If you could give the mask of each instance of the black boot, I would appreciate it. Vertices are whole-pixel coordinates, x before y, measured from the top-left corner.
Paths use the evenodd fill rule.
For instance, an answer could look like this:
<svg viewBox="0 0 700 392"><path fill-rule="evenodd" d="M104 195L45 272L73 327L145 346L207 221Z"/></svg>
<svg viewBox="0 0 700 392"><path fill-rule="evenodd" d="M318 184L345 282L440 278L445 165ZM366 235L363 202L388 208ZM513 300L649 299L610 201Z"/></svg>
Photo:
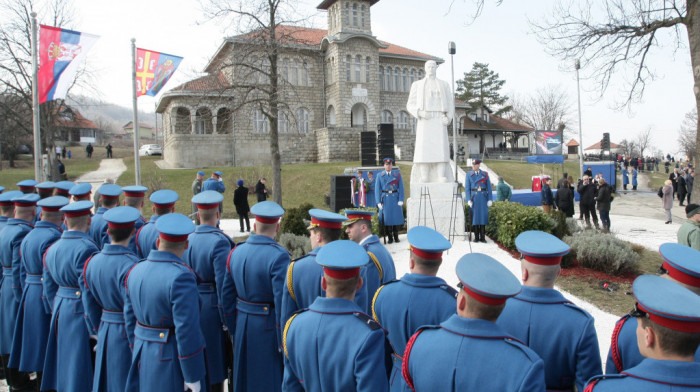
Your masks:
<svg viewBox="0 0 700 392"><path fill-rule="evenodd" d="M385 229L385 236L388 237L388 244L392 244L394 242L393 233L393 226L385 226L384 231Z"/></svg>
<svg viewBox="0 0 700 392"><path fill-rule="evenodd" d="M485 236L485 225L481 225L480 228L481 234L480 239L481 237L480 242L485 243L486 243Z"/></svg>
<svg viewBox="0 0 700 392"><path fill-rule="evenodd" d="M393 234L394 240L397 244L398 243L400 242L398 234L398 226L393 226Z"/></svg>

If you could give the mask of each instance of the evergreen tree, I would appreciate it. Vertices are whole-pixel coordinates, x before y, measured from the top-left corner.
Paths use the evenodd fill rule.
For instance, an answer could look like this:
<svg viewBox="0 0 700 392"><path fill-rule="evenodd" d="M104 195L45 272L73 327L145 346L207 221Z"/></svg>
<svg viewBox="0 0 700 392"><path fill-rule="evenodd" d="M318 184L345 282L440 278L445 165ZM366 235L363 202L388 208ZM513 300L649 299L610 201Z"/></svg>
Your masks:
<svg viewBox="0 0 700 392"><path fill-rule="evenodd" d="M499 93L506 81L499 79L499 74L489 69L488 64L476 62L472 65L472 70L464 74L464 78L457 81L457 85L456 98L470 104L474 110L485 104L490 110L496 110L494 114L498 116L511 110L511 106L506 104L509 98Z"/></svg>

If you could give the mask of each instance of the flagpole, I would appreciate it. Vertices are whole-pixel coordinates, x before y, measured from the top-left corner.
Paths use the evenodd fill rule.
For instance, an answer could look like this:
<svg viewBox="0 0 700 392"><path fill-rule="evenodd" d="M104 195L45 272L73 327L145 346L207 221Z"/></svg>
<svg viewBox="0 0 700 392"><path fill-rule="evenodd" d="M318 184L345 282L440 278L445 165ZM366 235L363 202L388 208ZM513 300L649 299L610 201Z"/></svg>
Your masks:
<svg viewBox="0 0 700 392"><path fill-rule="evenodd" d="M132 78L133 100L133 123L134 145L135 178L135 185L141 185L140 161L139 152L139 138L138 115L137 95L136 76L136 53L135 38L131 38L132 64Z"/></svg>
<svg viewBox="0 0 700 392"><path fill-rule="evenodd" d="M35 176L35 180L39 182L43 181L42 170L41 140L40 135L40 116L38 90L38 43L37 34L38 36L37 19L37 12L31 12L31 24L32 34L31 38L32 78L32 97L33 119L34 156Z"/></svg>

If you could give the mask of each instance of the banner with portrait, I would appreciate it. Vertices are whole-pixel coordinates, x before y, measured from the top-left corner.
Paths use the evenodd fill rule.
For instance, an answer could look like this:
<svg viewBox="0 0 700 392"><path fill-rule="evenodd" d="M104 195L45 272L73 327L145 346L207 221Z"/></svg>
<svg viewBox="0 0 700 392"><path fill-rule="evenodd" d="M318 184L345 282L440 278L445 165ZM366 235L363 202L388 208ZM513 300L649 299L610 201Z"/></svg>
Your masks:
<svg viewBox="0 0 700 392"><path fill-rule="evenodd" d="M556 131L535 131L535 155L562 155L563 149L563 136L562 132Z"/></svg>

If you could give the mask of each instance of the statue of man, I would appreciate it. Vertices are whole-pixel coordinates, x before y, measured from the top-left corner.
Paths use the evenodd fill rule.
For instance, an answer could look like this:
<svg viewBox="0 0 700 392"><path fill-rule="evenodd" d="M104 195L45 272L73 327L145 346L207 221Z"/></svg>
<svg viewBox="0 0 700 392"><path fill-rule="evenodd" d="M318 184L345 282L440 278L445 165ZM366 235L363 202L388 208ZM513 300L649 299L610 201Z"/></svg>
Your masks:
<svg viewBox="0 0 700 392"><path fill-rule="evenodd" d="M407 105L408 112L418 119L417 125L414 158L414 169L419 170L420 183L437 182L447 182L453 180L449 166L449 145L446 127L454 117L454 100L450 86L447 82L436 78L436 71L437 65L435 61L430 60L425 63L426 77L412 84Z"/></svg>

